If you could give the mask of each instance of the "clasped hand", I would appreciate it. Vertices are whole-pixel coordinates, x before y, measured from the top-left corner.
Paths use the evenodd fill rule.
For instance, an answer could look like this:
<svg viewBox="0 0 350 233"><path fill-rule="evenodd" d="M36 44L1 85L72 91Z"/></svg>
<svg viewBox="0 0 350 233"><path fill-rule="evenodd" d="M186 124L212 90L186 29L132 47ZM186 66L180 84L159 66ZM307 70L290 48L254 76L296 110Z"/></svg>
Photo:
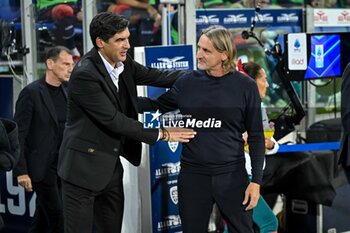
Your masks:
<svg viewBox="0 0 350 233"><path fill-rule="evenodd" d="M194 138L196 134L196 133L193 129L183 128L169 127L171 128L163 128L162 131L162 140L167 141L185 142L185 143L190 141L190 139Z"/></svg>

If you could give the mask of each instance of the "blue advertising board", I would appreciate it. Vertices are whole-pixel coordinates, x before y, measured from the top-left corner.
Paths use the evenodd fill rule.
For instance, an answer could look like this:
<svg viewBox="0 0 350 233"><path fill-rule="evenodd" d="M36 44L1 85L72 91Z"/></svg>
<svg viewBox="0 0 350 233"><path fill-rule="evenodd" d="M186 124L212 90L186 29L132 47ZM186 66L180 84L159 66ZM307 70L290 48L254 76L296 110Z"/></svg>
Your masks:
<svg viewBox="0 0 350 233"><path fill-rule="evenodd" d="M181 143L175 142L165 142L161 141L150 147L151 198L152 204L152 225L153 233L171 233L182 232L180 217L178 211L177 180L180 169L180 158L182 147ZM146 47L145 50L146 65L153 68L172 70L193 70L194 67L193 60L192 46L186 45L184 46L150 47ZM165 89L150 87L147 88L148 97L155 98L164 93Z"/></svg>
<svg viewBox="0 0 350 233"><path fill-rule="evenodd" d="M34 214L35 208L36 195L32 191L31 193L25 192L24 188L18 185L16 181L15 182L13 178L12 171L0 174L0 213L4 221L5 226L1 233L27 233Z"/></svg>

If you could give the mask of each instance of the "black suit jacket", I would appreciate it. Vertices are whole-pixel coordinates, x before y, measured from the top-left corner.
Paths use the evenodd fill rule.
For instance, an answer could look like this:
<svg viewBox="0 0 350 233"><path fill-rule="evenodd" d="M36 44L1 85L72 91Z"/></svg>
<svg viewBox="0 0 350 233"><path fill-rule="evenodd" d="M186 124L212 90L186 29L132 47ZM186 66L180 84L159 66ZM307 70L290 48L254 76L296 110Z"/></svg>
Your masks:
<svg viewBox="0 0 350 233"><path fill-rule="evenodd" d="M5 119L0 119L0 172L7 171L11 170L16 164L19 158L20 152L18 137L18 131L17 124L13 121Z"/></svg>
<svg viewBox="0 0 350 233"><path fill-rule="evenodd" d="M350 64L348 64L343 74L342 80L341 95L341 118L343 129L340 152L340 163L341 163L346 167L350 167L350 149L349 145L350 140L349 136L350 132Z"/></svg>
<svg viewBox="0 0 350 233"><path fill-rule="evenodd" d="M67 122L59 155L58 174L65 180L71 183L90 190L98 191L106 187L112 176L120 155L124 156L131 163L136 166L140 164L141 154L141 142L152 144L156 142L158 135L158 129L144 129L142 124L137 121L137 94L136 85L149 85L165 87L170 87L183 72L162 71L145 67L134 61L128 56L124 64L124 70L120 76L120 80L124 81L129 105L127 111L123 111L117 90L111 79L97 50L94 48L85 55L75 67L71 76L68 89L68 107Z"/></svg>
<svg viewBox="0 0 350 233"><path fill-rule="evenodd" d="M48 90L44 77L26 86L20 93L16 105L14 120L18 125L18 130L21 153L19 161L14 170L15 177L16 176L27 174L29 175L33 182L40 182L45 178L51 165L57 158L57 148L59 147L58 136L58 124L56 110L53 102ZM62 84L61 86L66 97L66 91Z"/></svg>

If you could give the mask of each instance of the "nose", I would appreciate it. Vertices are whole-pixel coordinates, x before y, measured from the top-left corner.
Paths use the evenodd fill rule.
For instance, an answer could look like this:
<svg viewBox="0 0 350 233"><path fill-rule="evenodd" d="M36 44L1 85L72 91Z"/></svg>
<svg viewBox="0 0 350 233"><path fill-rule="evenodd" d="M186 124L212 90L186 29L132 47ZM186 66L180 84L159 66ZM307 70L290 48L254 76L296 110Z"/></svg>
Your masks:
<svg viewBox="0 0 350 233"><path fill-rule="evenodd" d="M127 49L131 48L130 47L130 44L128 38L125 42L124 48L125 47Z"/></svg>
<svg viewBox="0 0 350 233"><path fill-rule="evenodd" d="M70 74L72 72L74 67L74 63L70 65L68 71Z"/></svg>
<svg viewBox="0 0 350 233"><path fill-rule="evenodd" d="M197 59L202 58L202 53L200 49L198 49L196 55L196 57Z"/></svg>

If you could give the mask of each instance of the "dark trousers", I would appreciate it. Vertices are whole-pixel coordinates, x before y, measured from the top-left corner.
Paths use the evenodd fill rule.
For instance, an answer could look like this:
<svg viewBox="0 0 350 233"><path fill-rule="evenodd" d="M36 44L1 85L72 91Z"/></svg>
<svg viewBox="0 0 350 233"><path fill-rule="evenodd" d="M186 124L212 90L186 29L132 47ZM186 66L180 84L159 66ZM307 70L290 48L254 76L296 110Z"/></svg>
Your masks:
<svg viewBox="0 0 350 233"><path fill-rule="evenodd" d="M179 209L183 230L184 233L203 233L208 231L208 224L210 215L213 207L213 203L216 203L223 217L227 221L229 232L242 233L253 233L252 211L245 211L245 206L242 205L244 198L245 189L249 183L248 177L244 167L242 167L233 172L216 175L209 175L181 172L178 179Z"/></svg>
<svg viewBox="0 0 350 233"><path fill-rule="evenodd" d="M62 180L63 205L64 213L64 233L92 233L93 226L97 233L117 233L121 232L124 204L124 195L122 177L123 179L123 169L121 163L119 161L113 176L106 188L101 191L91 191Z"/></svg>
<svg viewBox="0 0 350 233"><path fill-rule="evenodd" d="M31 226L29 232L32 233L63 233L63 211L62 207L61 186L60 178L58 177L56 172L57 170L55 166L52 166L49 172L44 180L40 182L33 182L33 188L37 196L36 203L36 208Z"/></svg>

